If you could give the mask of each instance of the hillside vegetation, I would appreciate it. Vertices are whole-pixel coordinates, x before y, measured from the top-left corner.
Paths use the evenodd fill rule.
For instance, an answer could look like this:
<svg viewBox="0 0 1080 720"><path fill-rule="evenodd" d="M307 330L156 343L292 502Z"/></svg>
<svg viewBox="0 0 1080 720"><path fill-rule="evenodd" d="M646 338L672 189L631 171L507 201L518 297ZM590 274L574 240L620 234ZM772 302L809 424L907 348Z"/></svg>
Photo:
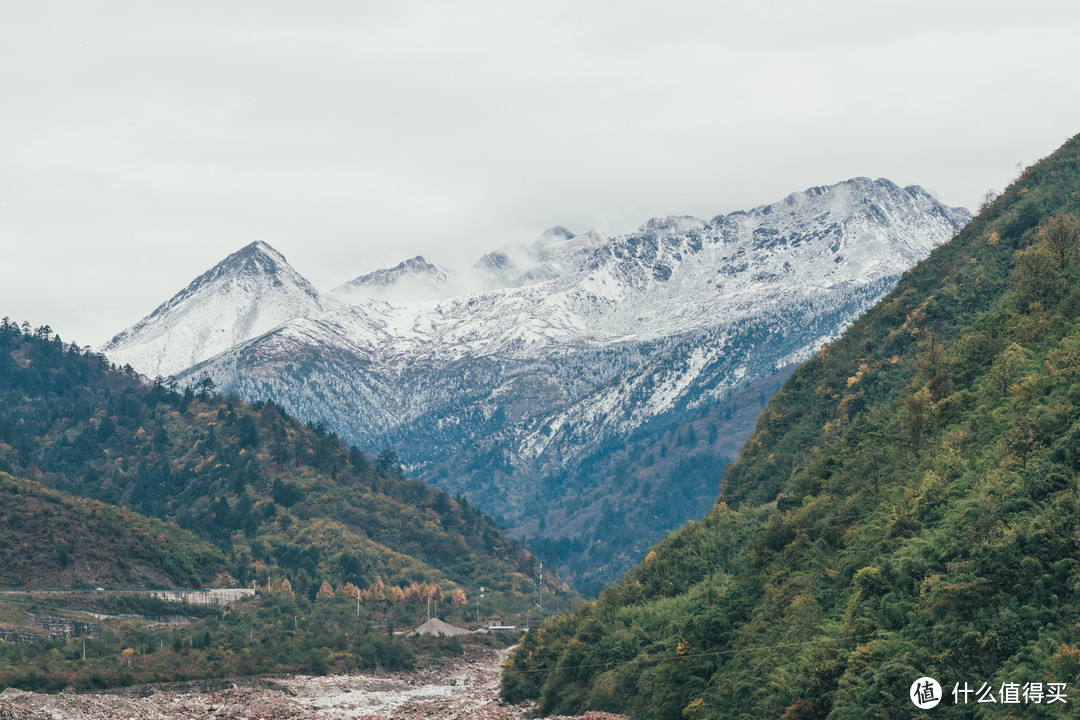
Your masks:
<svg viewBox="0 0 1080 720"><path fill-rule="evenodd" d="M143 382L129 369L115 369L100 356L65 343L47 328L19 327L5 318L0 324L0 589L143 588L257 585L259 597L229 608L194 609L121 593L0 595L0 625L7 636L38 637L35 642L0 642L0 685L35 689L94 688L137 683L281 672L328 673L367 668L399 669L433 656L461 655L457 640L403 639L394 632L420 623L431 613L458 623L495 619L511 624L528 622L540 593L546 608L568 607L572 593L548 572L539 591L534 558L469 503L404 477L392 451L372 459L315 424L301 425L273 404L249 404L215 395L209 380L184 390ZM48 639L41 616L94 625L93 637ZM467 642L498 645L499 639L472 638Z"/></svg>
<svg viewBox="0 0 1080 720"><path fill-rule="evenodd" d="M313 600L325 582L335 589L349 583L362 590L396 587L401 597L417 603L416 586L438 588L440 599L458 589L470 596L485 586L500 603L499 612L512 613L531 608L536 595L534 559L489 519L462 501L403 477L391 451L373 460L315 424L303 426L272 404L249 404L215 395L209 381L183 391L140 382L130 371L112 369L102 357L64 343L47 328L19 327L5 319L0 325L0 470L57 490L173 522L220 549L228 572L241 585L288 582L298 592ZM221 570L222 555L191 552L186 583L206 582ZM50 532L41 539L57 557L69 544L67 538ZM549 575L546 593L568 598Z"/></svg>
<svg viewBox="0 0 1080 720"><path fill-rule="evenodd" d="M503 693L509 699L537 698L544 712L580 712L588 708L625 711L638 718L881 718L922 714L907 698L910 684L924 674L938 679L946 690L937 717L1062 717L1061 704L990 705L953 706L953 685L991 686L996 697L1004 683L1062 683L1075 689L1080 662L1080 486L1080 135L1028 170L955 238L905 276L895 290L793 376L769 402L737 462L726 471L721 498L705 519L667 537L639 566L591 602L527 635L504 675Z"/></svg>
<svg viewBox="0 0 1080 720"><path fill-rule="evenodd" d="M362 669L399 670L452 658L485 647L501 647L513 637L487 634L452 637L403 637L394 633L402 616L386 612L386 603L364 602L360 607L344 593L322 594L314 602L285 588L277 588L226 608L179 605L134 594L94 592L80 594L34 593L0 596L0 622L5 632L18 631L39 636L34 642L0 642L0 688L15 687L32 690L95 689L125 685L258 675L349 673ZM76 637L50 639L39 625L43 620L68 621L83 625ZM460 620L462 610L456 608L449 619Z"/></svg>
<svg viewBox="0 0 1080 720"><path fill-rule="evenodd" d="M81 500L0 471L0 524L4 529L0 539L0 589L113 587L138 588L198 587L203 580L210 581L227 572L225 557L219 549L172 524L141 516L128 510L96 501Z"/></svg>

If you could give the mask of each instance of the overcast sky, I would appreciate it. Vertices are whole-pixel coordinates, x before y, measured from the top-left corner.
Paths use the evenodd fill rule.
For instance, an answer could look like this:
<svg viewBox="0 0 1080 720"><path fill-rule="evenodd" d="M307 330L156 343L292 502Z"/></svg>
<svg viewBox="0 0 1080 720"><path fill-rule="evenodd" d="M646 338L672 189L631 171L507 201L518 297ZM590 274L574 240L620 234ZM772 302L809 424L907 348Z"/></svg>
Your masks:
<svg viewBox="0 0 1080 720"><path fill-rule="evenodd" d="M626 233L654 215L690 214L705 218L778 200L790 192L862 175L924 186L948 204L975 207L988 189L1001 189L1026 165L1048 154L1080 129L1080 2L852 2L633 2L511 2L324 2L53 2L9 3L0 26L0 315L52 326L66 339L96 346L145 315L226 254L258 238L276 247L317 286L325 288L416 254L459 267L506 241L533 238L552 225Z"/></svg>

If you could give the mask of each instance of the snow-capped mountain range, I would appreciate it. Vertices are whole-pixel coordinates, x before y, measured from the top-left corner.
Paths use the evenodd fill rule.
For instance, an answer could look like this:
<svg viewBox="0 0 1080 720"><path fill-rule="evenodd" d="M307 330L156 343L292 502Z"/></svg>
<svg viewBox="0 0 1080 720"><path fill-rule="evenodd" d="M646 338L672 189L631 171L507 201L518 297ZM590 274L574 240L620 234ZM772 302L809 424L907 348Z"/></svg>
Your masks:
<svg viewBox="0 0 1080 720"><path fill-rule="evenodd" d="M257 242L231 255L103 349L108 358L149 375L175 375L183 384L209 373L220 389L251 399L272 399L304 419L317 419L364 449L395 448L413 472L500 517L517 535L561 539L589 548L596 559L570 575L610 575L634 555L597 536L607 512L641 524L633 533L641 545L704 511L716 488L697 489L685 512L671 513L667 505L683 493L651 486L623 492L608 458L648 446L647 429L700 420L739 390L807 357L895 284L900 275L971 219L966 209L945 207L921 188L859 178L790 195L780 202L705 220L682 216L652 219L634 233L612 237L553 228L533 243L502 247L457 273L418 257L390 269L367 273L329 292L318 292L271 247ZM690 450L709 450L701 437Z"/></svg>

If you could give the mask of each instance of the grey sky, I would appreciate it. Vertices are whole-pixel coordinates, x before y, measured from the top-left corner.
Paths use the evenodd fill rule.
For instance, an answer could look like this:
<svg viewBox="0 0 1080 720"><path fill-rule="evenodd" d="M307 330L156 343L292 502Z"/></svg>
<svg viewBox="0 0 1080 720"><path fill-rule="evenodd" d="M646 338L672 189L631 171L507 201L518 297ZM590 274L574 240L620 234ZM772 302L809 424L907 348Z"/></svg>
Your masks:
<svg viewBox="0 0 1080 720"><path fill-rule="evenodd" d="M705 217L774 201L795 190L863 175L922 185L950 204L974 207L988 188L1001 189L1016 173L1016 163L1031 164L1080 130L1080 99L1074 77L1080 62L1080 5L1070 2L865 2L507 2L131 2L56 2L10 3L0 27L0 263L0 314L52 326L66 339L96 345L136 321L230 251L258 238L275 246L316 285L324 288L419 253L446 265L464 265L506 240L534 238L550 225L625 233L655 215L690 214Z"/></svg>

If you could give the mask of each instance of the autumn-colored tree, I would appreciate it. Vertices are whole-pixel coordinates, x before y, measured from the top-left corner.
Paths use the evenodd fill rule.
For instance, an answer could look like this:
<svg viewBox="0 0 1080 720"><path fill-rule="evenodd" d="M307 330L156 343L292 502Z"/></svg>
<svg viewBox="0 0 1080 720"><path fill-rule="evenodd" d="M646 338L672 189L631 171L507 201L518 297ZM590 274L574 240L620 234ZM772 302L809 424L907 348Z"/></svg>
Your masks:
<svg viewBox="0 0 1080 720"><path fill-rule="evenodd" d="M423 598L421 585L415 581L412 581L404 590L406 602L420 602Z"/></svg>
<svg viewBox="0 0 1080 720"><path fill-rule="evenodd" d="M361 599L361 592L358 587L351 582L349 582L344 585L341 592L348 598L352 600L356 600Z"/></svg>
<svg viewBox="0 0 1080 720"><path fill-rule="evenodd" d="M464 606L467 602L467 598L465 592L460 588L455 588L452 593L451 597L451 601L454 606Z"/></svg>
<svg viewBox="0 0 1080 720"><path fill-rule="evenodd" d="M321 585L316 595L316 602L330 599L334 597L334 589L328 582L324 580Z"/></svg>

